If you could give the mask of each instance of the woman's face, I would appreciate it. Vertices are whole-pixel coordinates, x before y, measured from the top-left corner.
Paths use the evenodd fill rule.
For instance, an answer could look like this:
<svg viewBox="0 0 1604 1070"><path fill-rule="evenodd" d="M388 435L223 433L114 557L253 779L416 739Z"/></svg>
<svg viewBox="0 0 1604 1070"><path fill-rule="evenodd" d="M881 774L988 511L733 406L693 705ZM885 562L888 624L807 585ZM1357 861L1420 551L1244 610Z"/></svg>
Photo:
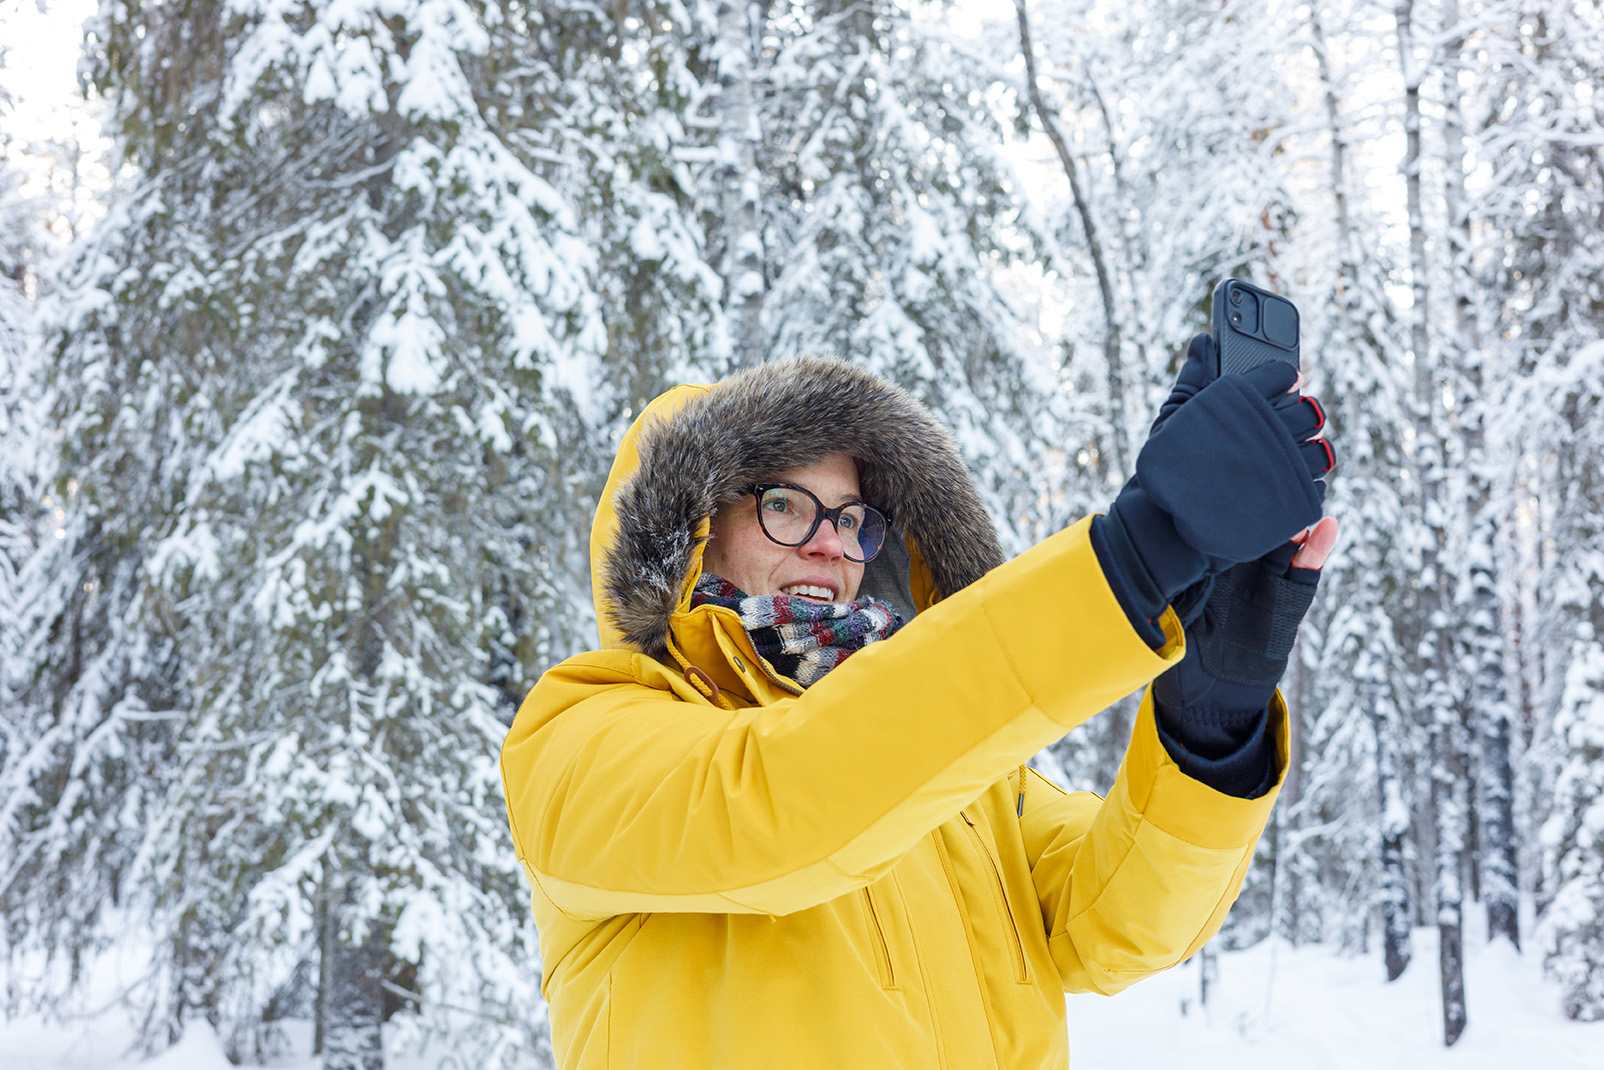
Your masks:
<svg viewBox="0 0 1604 1070"><path fill-rule="evenodd" d="M750 495L717 511L711 518L711 535L704 553L704 570L725 578L749 596L794 595L822 603L854 601L863 576L864 564L846 559L841 540L833 524L824 520L806 543L791 548L769 540L758 523L755 497ZM856 465L846 453L834 453L813 464L780 472L772 480L804 487L831 508L861 497Z"/></svg>

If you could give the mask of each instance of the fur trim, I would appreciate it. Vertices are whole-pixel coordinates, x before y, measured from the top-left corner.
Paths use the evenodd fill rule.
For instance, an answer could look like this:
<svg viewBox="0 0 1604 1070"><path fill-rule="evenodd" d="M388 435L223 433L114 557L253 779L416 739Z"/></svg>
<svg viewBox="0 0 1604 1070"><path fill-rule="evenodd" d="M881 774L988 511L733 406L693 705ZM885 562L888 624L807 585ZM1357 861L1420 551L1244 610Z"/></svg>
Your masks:
<svg viewBox="0 0 1604 1070"><path fill-rule="evenodd" d="M860 459L862 497L888 515L894 533L912 534L944 597L972 583L1003 560L996 533L949 432L909 392L867 371L835 359L808 357L758 365L715 385L670 416L641 429L638 445L641 467L616 491L617 535L603 568L604 584L614 623L630 645L653 657L666 658L670 617L676 611L697 545L695 530L717 507L738 500L744 488L784 470L810 464L835 451Z"/></svg>

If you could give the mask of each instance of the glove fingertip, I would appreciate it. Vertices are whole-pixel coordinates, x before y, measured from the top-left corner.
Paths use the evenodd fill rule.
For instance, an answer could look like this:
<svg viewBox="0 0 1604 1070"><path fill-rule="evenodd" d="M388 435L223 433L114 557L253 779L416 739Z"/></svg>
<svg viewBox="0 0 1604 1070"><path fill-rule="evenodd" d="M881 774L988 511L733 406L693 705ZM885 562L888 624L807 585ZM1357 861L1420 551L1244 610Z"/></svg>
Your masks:
<svg viewBox="0 0 1604 1070"><path fill-rule="evenodd" d="M1316 480L1323 479L1335 466L1335 452L1326 439L1312 439L1303 443L1299 448L1300 452L1308 466L1310 476Z"/></svg>
<svg viewBox="0 0 1604 1070"><path fill-rule="evenodd" d="M1288 581L1310 587L1317 587L1320 580L1321 570L1296 566L1292 566L1287 570L1286 577Z"/></svg>
<svg viewBox="0 0 1604 1070"><path fill-rule="evenodd" d="M1301 400L1314 409L1316 423L1314 430L1317 432L1323 428L1327 421L1326 413L1317 398L1311 395L1304 395Z"/></svg>
<svg viewBox="0 0 1604 1070"><path fill-rule="evenodd" d="M1188 347L1186 358L1177 381L1190 385L1195 389L1205 386L1214 376L1217 365L1215 345L1212 335L1206 333L1201 333L1194 337Z"/></svg>
<svg viewBox="0 0 1604 1070"><path fill-rule="evenodd" d="M1246 380L1268 400L1277 400L1280 395L1289 392L1296 382L1299 372L1297 367L1289 362L1277 360L1260 364L1240 374Z"/></svg>

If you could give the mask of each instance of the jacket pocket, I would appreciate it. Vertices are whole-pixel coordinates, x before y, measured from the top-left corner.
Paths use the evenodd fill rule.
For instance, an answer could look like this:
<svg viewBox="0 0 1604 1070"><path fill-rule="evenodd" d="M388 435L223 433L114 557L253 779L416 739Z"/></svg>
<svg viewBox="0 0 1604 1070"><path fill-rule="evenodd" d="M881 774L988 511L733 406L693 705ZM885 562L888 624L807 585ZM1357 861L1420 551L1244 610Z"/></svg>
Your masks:
<svg viewBox="0 0 1604 1070"><path fill-rule="evenodd" d="M998 866L979 831L967 813L961 812L961 817L977 852L982 859L991 878L991 886L994 900L1011 954L1015 981L1019 983L1028 982L1024 952L1016 921L1008 905L1006 892Z"/></svg>
<svg viewBox="0 0 1604 1070"><path fill-rule="evenodd" d="M864 908L869 937L876 960L881 987L885 989L895 988L895 980L892 968L889 949L881 922L868 887L866 886L859 891Z"/></svg>

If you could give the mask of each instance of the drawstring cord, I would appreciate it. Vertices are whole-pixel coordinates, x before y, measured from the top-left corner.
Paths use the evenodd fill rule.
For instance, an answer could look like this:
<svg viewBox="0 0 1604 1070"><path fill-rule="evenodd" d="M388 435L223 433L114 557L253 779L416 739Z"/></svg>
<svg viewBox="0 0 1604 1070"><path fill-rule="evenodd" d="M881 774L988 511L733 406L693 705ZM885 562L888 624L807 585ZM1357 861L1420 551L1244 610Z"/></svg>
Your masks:
<svg viewBox="0 0 1604 1070"><path fill-rule="evenodd" d="M686 669L685 675L689 678L701 681L711 691L710 698L713 703L718 704L721 692L719 687L708 673L696 666L690 664Z"/></svg>

